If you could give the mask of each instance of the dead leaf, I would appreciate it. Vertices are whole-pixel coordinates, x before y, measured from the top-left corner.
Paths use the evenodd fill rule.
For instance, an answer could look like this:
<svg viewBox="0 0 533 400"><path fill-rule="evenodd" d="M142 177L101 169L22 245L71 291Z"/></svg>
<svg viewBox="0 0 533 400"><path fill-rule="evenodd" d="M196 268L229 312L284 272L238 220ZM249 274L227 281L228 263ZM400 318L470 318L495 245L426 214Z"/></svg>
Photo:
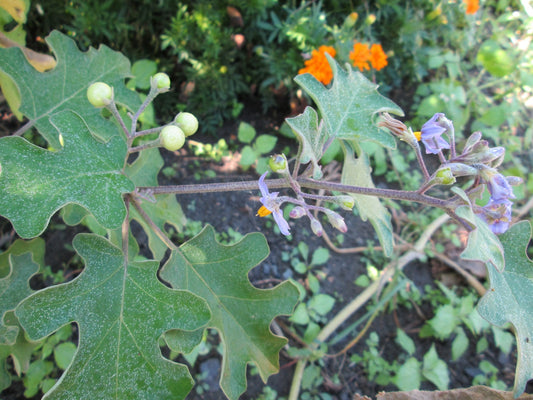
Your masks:
<svg viewBox="0 0 533 400"><path fill-rule="evenodd" d="M372 400L371 398L365 395L363 395L355 394L353 398L353 400Z"/></svg>
<svg viewBox="0 0 533 400"><path fill-rule="evenodd" d="M470 388L447 390L448 391L421 391L417 390L402 392L383 392L378 394L376 400L514 400L513 394L512 392L496 390L485 386L475 386ZM524 394L517 398L519 400L533 400L533 395L529 394Z"/></svg>
<svg viewBox="0 0 533 400"><path fill-rule="evenodd" d="M0 7L6 10L17 23L26 23L26 6L23 0L0 0Z"/></svg>
<svg viewBox="0 0 533 400"><path fill-rule="evenodd" d="M233 26L237 26L241 27L245 25L244 24L242 16L240 12L235 8L231 6L227 6L227 13L230 18L230 24Z"/></svg>
<svg viewBox="0 0 533 400"><path fill-rule="evenodd" d="M41 72L54 68L56 64L56 60L51 56L45 54L39 53L20 45L14 41L8 38L0 31L0 47L8 48L13 47L17 47L21 49L31 65L37 70Z"/></svg>

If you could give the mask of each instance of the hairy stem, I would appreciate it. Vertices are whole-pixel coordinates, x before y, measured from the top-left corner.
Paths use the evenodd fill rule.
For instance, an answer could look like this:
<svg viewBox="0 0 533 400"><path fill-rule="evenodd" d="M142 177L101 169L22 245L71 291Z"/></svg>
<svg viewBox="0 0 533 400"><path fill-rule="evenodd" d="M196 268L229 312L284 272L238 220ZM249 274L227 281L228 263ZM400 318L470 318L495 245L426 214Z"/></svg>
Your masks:
<svg viewBox="0 0 533 400"><path fill-rule="evenodd" d="M296 182L303 188L334 191L380 197L398 200L402 200L415 202L443 209L447 209L450 205L449 201L425 195L412 191L405 191L390 189L375 188L347 185L333 182L318 181L307 178L299 178ZM228 182L220 183L198 184L171 186L147 187L138 187L139 191L150 190L154 195L174 193L175 194L188 194L230 191L259 190L258 181L252 181ZM272 189L290 188L291 185L284 179L271 179L265 181L268 187Z"/></svg>
<svg viewBox="0 0 533 400"><path fill-rule="evenodd" d="M178 248L168 237L153 221L146 213L142 208L138 201L133 197L129 196L131 203L144 220L156 234L165 244L170 250L178 250Z"/></svg>
<svg viewBox="0 0 533 400"><path fill-rule="evenodd" d="M114 117L119 123L122 129L126 136L127 137L129 137L129 132L117 108L116 104L113 100L106 108L111 112Z"/></svg>

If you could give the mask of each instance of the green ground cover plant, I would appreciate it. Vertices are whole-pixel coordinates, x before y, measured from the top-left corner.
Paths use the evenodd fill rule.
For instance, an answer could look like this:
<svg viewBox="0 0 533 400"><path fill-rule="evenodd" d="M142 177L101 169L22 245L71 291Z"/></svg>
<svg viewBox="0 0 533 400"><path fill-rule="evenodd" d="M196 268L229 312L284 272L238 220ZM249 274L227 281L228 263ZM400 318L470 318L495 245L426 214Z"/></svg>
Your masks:
<svg viewBox="0 0 533 400"><path fill-rule="evenodd" d="M0 255L0 389L6 389L21 375L26 397L42 392L45 398L185 399L195 385L188 367L179 357L194 365L200 352L212 349L208 337L215 331L221 342L220 386L228 399L238 399L247 389L247 365L264 381L279 371L280 352L289 341L270 326L277 316L288 316L292 335L301 344L286 351L296 362L289 399L330 399L321 387L325 380L321 372L328 358L345 354L367 333L378 314L391 307L409 284L402 271L407 264L427 254L438 257L439 247L426 248L431 235L444 224L441 246L462 243L453 237L459 228L465 233L460 258L485 264L489 288L472 285L482 297L476 308L473 293L461 295L443 285L419 297L432 304L434 316L426 321L419 335L436 341L421 354L405 331L397 329L396 341L404 353L394 362L379 356L380 334L372 332L365 338L366 350L349 358L378 383L412 391L427 380L439 390L449 389L448 367L437 351L437 341L452 340L452 359L460 358L470 342L467 335L489 336L503 352L509 353L513 336L499 327L510 325L518 346L513 396L519 397L533 377L531 279L532 264L526 253L531 237L531 222L513 219L513 208L530 190L525 158L501 166L522 139L513 137L512 128L524 130L527 124L517 119L528 111L516 100L523 92L498 90L519 78L527 83L531 73L529 51L502 56L501 33L481 20L477 28L491 32L491 39L437 54L425 71L407 68L405 76L434 74L435 80L419 85L415 96L423 97L411 123L400 122L405 110L377 90L376 77L385 79L395 62L377 47L379 36L369 30L376 20L385 21L402 2L395 2L364 18L348 12L337 24L328 22L324 4L300 5L253 4L246 12L257 14L256 26L264 26L273 49L288 46L296 53L309 50L308 62L269 66L296 78L290 85L315 104L286 119L298 149L294 154L272 154L278 138L242 123L236 133L242 146L241 167L255 166L258 179L204 183L202 172L193 184L159 185L160 179L175 174L174 167L165 167L164 156L181 157L186 144L215 160L228 149L224 141L208 148L192 138L203 122L181 105L169 122L156 122L157 106L175 82L148 59L133 64L122 54L104 45L82 51L70 37L54 30L46 38L56 63L44 72L36 70L20 47L0 48L0 72L12 91L16 111L26 119L18 130L0 140L0 215L9 221L18 237ZM285 263L304 279L286 279L267 290L252 286L248 273L267 258L271 249L263 232L216 232L211 225L187 220L176 194L252 191L258 195L257 217L268 218L273 231L294 247L283 254ZM243 54L220 43L234 32L221 22L210 30L203 49L189 48L185 39L203 34L209 21L223 21L228 9L202 1L195 9L182 3L164 40L194 68L195 82L219 87L203 77L204 68L217 68L221 94L237 96L223 104L238 112L238 79L249 84L253 79L230 68L244 68ZM368 274L356 281L363 291L334 312L338 298L321 291L331 253L324 246L311 249L305 241L290 243L291 237L304 230L320 238L333 230L338 244L351 227L347 216L355 214L374 228L381 254L368 253ZM75 235L71 244L81 268L75 278L64 282L44 264L44 238L57 211L67 226L83 225L89 231ZM418 10L406 6L403 10L451 37L463 34L475 24L457 3L434 6L434 17ZM502 389L496 369L488 360L479 366L484 373L472 382ZM487 93L467 81L476 69L495 96L483 103L475 100ZM503 27L526 27L524 18L502 10ZM412 216L398 239L391 210ZM37 290L30 283L40 273L50 282ZM495 122L488 116L507 105L511 111ZM360 320L345 328L348 318L368 305ZM338 159L337 179L332 181L327 164ZM396 241L409 238L409 249L399 254ZM221 98L212 89L213 101L200 100L208 109ZM344 339L350 341L335 355L332 347ZM461 14L454 27L441 21ZM446 89L452 84L461 96L453 97ZM330 146L336 146L335 156L325 156ZM391 188L375 184L383 176ZM211 128L222 121L204 118ZM476 59L463 60L476 47ZM285 15L289 24L283 25L277 13ZM417 304L416 293L405 304ZM202 382L195 390L200 394L206 389ZM355 25L359 36L347 35ZM441 45L431 36L433 50ZM276 394L265 389L264 399ZM519 30L519 40L529 37Z"/></svg>

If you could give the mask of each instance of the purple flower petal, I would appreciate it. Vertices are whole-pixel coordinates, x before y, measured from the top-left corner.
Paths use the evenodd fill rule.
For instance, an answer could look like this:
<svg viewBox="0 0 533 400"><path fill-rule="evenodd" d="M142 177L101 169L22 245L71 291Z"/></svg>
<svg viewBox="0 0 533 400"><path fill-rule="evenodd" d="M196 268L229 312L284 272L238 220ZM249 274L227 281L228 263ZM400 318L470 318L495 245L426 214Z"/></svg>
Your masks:
<svg viewBox="0 0 533 400"><path fill-rule="evenodd" d="M509 228L512 217L512 207L513 203L507 199L496 200L491 197L487 205L481 208L480 217L486 222L493 233L498 234L502 234Z"/></svg>
<svg viewBox="0 0 533 400"><path fill-rule="evenodd" d="M267 173L266 171L259 179L258 185L261 192L262 196L260 200L264 207L271 211L275 221L279 228L282 234L287 236L290 235L289 231L290 229L288 223L284 218L282 210L280 208L281 202L277 199L279 192L275 192L269 193L267 185L264 181Z"/></svg>
<svg viewBox="0 0 533 400"><path fill-rule="evenodd" d="M445 119L444 113L436 113L431 119L422 126L421 133L421 139L425 146L427 154L435 154L439 153L443 149L449 149L450 145L442 136L448 129L439 122L441 118Z"/></svg>
<svg viewBox="0 0 533 400"><path fill-rule="evenodd" d="M487 186L493 200L498 201L505 200L511 198L515 198L513 191L511 186L505 177L499 173L495 173L487 182Z"/></svg>

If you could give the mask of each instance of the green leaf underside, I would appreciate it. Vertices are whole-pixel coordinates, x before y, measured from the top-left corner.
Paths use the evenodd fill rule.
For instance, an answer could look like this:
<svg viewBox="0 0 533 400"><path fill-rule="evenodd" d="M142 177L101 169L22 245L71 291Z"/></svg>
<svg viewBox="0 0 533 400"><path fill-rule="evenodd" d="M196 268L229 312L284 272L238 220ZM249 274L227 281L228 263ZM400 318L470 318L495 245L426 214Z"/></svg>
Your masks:
<svg viewBox="0 0 533 400"><path fill-rule="evenodd" d="M291 128L301 144L300 162L304 164L311 162L313 167L313 177L319 179L322 175L319 164L319 161L323 154L323 148L328 138L327 132L319 122L318 114L312 107L306 107L303 113L295 117L286 119L287 123Z"/></svg>
<svg viewBox="0 0 533 400"><path fill-rule="evenodd" d="M4 278L0 280L0 344L6 344L10 345L15 343L16 337L18 332L18 328L10 325L5 325L4 321L4 317L7 311L11 311L25 298L33 292L29 285L29 280L39 269L39 264L32 262L32 253L28 252L21 255L9 255L10 269L10 273Z"/></svg>
<svg viewBox="0 0 533 400"><path fill-rule="evenodd" d="M133 183L120 173L126 152L126 146L122 138L115 136L106 143L99 142L92 136L80 116L68 110L52 117L52 121L64 138L64 146L60 151L52 152L38 147L19 137L7 137L0 139L0 164L2 168L0 179L0 213L10 220L20 237L28 238L38 236L46 227L50 218L55 212L68 203L75 203L81 205L93 214L100 224L107 228L117 228L125 218L126 210L121 194L135 190Z"/></svg>
<svg viewBox="0 0 533 400"><path fill-rule="evenodd" d="M28 62L19 48L0 49L0 69L12 78L21 93L22 101L20 110L30 121L53 148L60 149L59 130L48 120L51 116L63 110L69 109L78 113L92 129L92 133L105 141L117 132L116 126L111 122L101 117L101 110L94 107L87 101L86 92L91 83L102 81L113 87L116 101L127 106L131 111L139 107L140 101L138 95L124 86L124 79L130 75L130 62L125 56L102 45L98 50L91 48L85 53L80 52L73 40L57 31L53 31L46 39L57 59L57 66L52 70L42 73L34 69Z"/></svg>
<svg viewBox="0 0 533 400"><path fill-rule="evenodd" d="M261 290L252 286L247 275L250 270L267 257L269 250L264 236L258 233L248 234L239 242L231 246L223 246L216 241L214 230L211 226L207 226L200 234L180 247L179 251L174 251L161 272L161 277L175 288L190 290L204 298L212 309L212 318L208 325L218 331L224 346L222 373L220 384L228 398L235 399L246 390L246 365L251 362L255 363L264 382L279 369L279 350L287 343L286 339L273 335L269 327L273 318L278 315L286 315L291 313L298 299L298 291L291 283L286 282L272 289Z"/></svg>
<svg viewBox="0 0 533 400"><path fill-rule="evenodd" d="M392 255L394 243L392 231L391 217L390 214L377 197L361 195L353 193L349 195L354 199L357 209L362 220L369 220L375 230L385 255L389 257ZM350 185L374 188L375 187L372 180L370 163L367 154L361 151L360 158L355 158L353 150L348 146L344 144L344 162L341 179L341 183Z"/></svg>
<svg viewBox="0 0 533 400"><path fill-rule="evenodd" d="M158 345L158 340L165 331L172 329L191 331L197 330L209 321L210 312L203 300L189 292L170 289L157 280L158 263L153 261L130 262L126 270L122 251L100 236L80 233L73 241L74 248L87 264L82 273L73 281L41 290L30 296L17 307L16 314L31 339L43 338L67 323L77 322L79 329L79 346L72 363L58 382L44 397L56 399L94 399L95 395L103 399L183 399L192 387L192 380L186 367L163 358Z"/></svg>
<svg viewBox="0 0 533 400"><path fill-rule="evenodd" d="M499 238L490 229L486 222L476 215L469 206L461 206L456 209L456 214L460 217L471 223L475 228L469 233L467 245L465 249L461 254L461 258L468 260L477 260L494 265L499 271L503 271L505 267L504 251Z"/></svg>
<svg viewBox="0 0 533 400"><path fill-rule="evenodd" d="M387 112L403 116L402 110L393 102L377 92L377 85L368 80L364 75L348 66L346 71L340 67L334 59L326 55L333 72L334 78L330 88L327 88L310 74L299 75L294 79L315 102L325 123L328 135L338 139L349 140L368 140L376 142L385 147L392 148L397 147L394 138L386 131L377 127L374 123L373 118L378 112Z"/></svg>
<svg viewBox="0 0 533 400"><path fill-rule="evenodd" d="M528 380L533 379L533 338L531 334L533 330L533 262L527 257L526 250L531 237L531 224L527 221L523 221L510 227L508 231L499 237L504 250L505 260L505 269L501 271L497 269L493 263L486 263L490 282L490 288L479 302L478 307L479 314L493 324L501 326L508 322L513 325L517 342L518 356L513 394L516 398L524 392Z"/></svg>

